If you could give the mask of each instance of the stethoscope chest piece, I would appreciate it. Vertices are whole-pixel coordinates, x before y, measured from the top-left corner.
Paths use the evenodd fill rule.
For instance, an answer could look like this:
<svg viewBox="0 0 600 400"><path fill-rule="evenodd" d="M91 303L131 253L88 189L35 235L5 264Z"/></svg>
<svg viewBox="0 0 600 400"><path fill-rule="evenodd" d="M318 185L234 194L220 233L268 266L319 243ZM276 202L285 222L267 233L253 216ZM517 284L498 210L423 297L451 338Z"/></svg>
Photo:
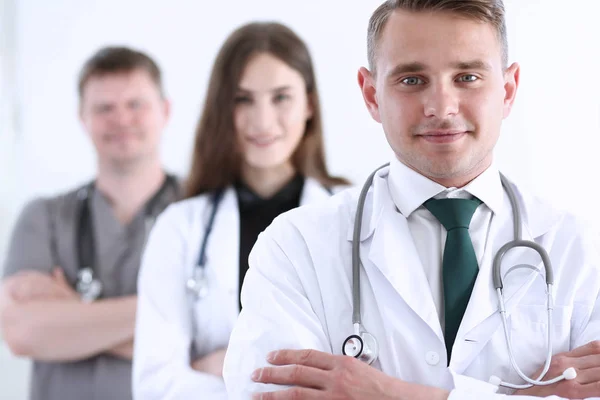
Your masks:
<svg viewBox="0 0 600 400"><path fill-rule="evenodd" d="M186 282L186 288L198 299L202 299L206 298L209 292L209 288L208 279L205 269L196 267L194 270L193 276L189 278Z"/></svg>
<svg viewBox="0 0 600 400"><path fill-rule="evenodd" d="M375 361L379 352L377 341L373 335L367 332L363 332L359 335L354 334L348 337L343 343L342 352L344 355L356 358L370 365Z"/></svg>
<svg viewBox="0 0 600 400"><path fill-rule="evenodd" d="M78 278L76 286L76 291L80 294L82 301L87 302L91 302L99 298L102 292L102 284L99 280L95 279L93 270L89 267L85 267L78 271Z"/></svg>

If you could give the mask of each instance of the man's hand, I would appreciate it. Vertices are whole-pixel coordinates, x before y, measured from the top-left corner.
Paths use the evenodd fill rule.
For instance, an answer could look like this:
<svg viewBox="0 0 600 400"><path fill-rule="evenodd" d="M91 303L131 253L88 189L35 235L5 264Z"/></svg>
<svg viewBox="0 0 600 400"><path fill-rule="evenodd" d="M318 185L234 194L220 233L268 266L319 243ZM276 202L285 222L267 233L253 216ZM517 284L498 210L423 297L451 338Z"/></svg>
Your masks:
<svg viewBox="0 0 600 400"><path fill-rule="evenodd" d="M411 384L395 379L356 359L346 356L337 356L313 350L282 350L269 354L267 360L277 367L268 367L256 370L251 378L256 382L295 386L291 388L276 392L262 393L253 395L253 400L322 399L369 400L373 399L390 400L400 400L404 399L419 400L446 400L449 392L440 389Z"/></svg>
<svg viewBox="0 0 600 400"><path fill-rule="evenodd" d="M600 396L600 341L594 341L568 352L558 354L553 357L550 368L543 380L548 380L560 375L569 367L574 367L577 373L577 377L572 380L563 380L555 384L546 386L535 386L531 388L517 391L514 395L525 395L543 397L554 395L561 397L572 399L582 399ZM536 372L536 377L540 375L541 370Z"/></svg>
<svg viewBox="0 0 600 400"><path fill-rule="evenodd" d="M5 280L5 288L8 294L14 301L23 302L52 299L55 300L79 300L78 294L68 283L61 268L56 267L50 275L34 271L26 271L15 275Z"/></svg>
<svg viewBox="0 0 600 400"><path fill-rule="evenodd" d="M214 375L222 378L222 373L226 349L219 349L203 357L196 360L192 363L192 368L197 371Z"/></svg>

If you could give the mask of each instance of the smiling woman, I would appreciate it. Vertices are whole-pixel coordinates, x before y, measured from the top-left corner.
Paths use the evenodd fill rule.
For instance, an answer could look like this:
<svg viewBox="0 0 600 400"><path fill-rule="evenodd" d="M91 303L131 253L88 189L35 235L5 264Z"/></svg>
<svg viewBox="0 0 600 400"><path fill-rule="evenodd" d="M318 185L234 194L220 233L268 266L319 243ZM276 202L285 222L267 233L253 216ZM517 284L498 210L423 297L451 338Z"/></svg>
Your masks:
<svg viewBox="0 0 600 400"><path fill-rule="evenodd" d="M232 33L221 49L215 60L205 101L205 106L196 131L196 138L187 192L190 197L231 184L237 179L259 171L281 172L284 182L296 172L316 179L325 186L344 184L344 180L329 176L325 164L320 101L311 57L305 44L288 28L280 24L262 24L256 23L243 26ZM264 190L267 197L273 189L255 187L254 190ZM258 168L257 162L265 167L278 168ZM259 179L250 185L258 185Z"/></svg>
<svg viewBox="0 0 600 400"><path fill-rule="evenodd" d="M286 26L275 23L252 23L241 27L231 34L222 47L214 64L204 108L197 129L191 169L187 183L187 200L170 208L159 220L149 240L138 287L139 294L134 361L134 396L141 399L187 398L197 396L214 399L227 397L221 375L229 336L240 309L239 294L248 266L248 255L258 236L277 216L299 206L328 199L333 192L347 183L344 179L330 176L326 168L318 91L310 55L304 42Z"/></svg>

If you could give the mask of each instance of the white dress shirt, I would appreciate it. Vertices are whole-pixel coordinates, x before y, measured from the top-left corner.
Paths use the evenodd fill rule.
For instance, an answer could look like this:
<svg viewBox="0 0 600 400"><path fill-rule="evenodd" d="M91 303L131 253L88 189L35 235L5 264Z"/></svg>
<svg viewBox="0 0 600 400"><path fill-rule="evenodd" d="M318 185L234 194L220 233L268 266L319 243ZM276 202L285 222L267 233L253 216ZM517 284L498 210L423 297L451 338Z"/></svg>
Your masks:
<svg viewBox="0 0 600 400"><path fill-rule="evenodd" d="M487 242L491 220L502 207L503 191L499 173L493 164L478 177L462 188L447 188L418 173L396 159L390 163L389 188L390 193L398 212L405 216L428 281L434 303L436 307L442 328L444 327L444 303L442 273L442 261L447 232L438 219L422 204L431 198L461 198L470 199L475 197L483 202L474 213L469 230L474 249L479 265L481 265ZM402 189L412 187L411 191Z"/></svg>

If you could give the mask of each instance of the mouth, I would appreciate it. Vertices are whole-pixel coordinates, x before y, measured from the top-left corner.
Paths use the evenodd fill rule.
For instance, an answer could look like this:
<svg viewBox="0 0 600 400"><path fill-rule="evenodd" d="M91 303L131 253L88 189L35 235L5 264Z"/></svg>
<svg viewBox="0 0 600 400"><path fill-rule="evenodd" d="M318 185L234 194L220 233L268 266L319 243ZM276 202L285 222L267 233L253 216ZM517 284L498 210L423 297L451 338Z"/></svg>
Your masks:
<svg viewBox="0 0 600 400"><path fill-rule="evenodd" d="M269 146L277 141L281 137L277 136L262 136L260 137L247 137L246 139L247 141L255 146L260 147L265 147Z"/></svg>
<svg viewBox="0 0 600 400"><path fill-rule="evenodd" d="M118 141L122 141L131 139L137 136L132 132L117 132L109 135L109 139L111 140Z"/></svg>
<svg viewBox="0 0 600 400"><path fill-rule="evenodd" d="M418 135L425 140L430 143L439 144L446 144L455 142L459 140L468 135L469 131L431 131Z"/></svg>

